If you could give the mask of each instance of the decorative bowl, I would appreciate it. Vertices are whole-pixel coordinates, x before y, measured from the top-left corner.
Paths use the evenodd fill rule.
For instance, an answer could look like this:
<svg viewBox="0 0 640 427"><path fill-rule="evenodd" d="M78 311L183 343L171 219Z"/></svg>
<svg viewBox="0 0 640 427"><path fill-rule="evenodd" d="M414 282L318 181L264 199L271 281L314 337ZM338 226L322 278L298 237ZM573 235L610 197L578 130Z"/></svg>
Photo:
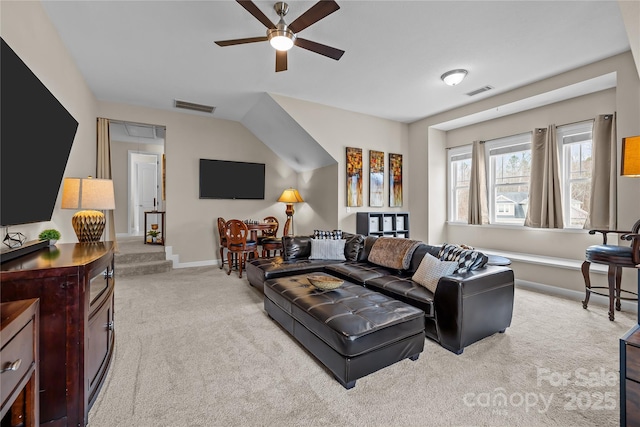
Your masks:
<svg viewBox="0 0 640 427"><path fill-rule="evenodd" d="M317 288L325 290L330 290L335 289L341 286L345 282L341 279L335 278L335 277L319 275L315 275L311 276L307 276L307 278L311 284Z"/></svg>

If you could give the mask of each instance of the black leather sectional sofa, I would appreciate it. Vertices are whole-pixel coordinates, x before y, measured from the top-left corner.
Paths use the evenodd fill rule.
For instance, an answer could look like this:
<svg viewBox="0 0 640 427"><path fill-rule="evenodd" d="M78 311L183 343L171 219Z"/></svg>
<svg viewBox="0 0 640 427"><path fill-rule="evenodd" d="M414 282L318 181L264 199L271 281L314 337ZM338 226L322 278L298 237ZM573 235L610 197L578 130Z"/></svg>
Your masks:
<svg viewBox="0 0 640 427"><path fill-rule="evenodd" d="M346 261L341 261L310 259L312 236L283 236L283 256L268 259L260 258L247 263L247 275L250 285L263 290L266 280L321 271L376 291L421 309L425 314L425 335L445 348L460 355L466 346L495 333L504 331L511 323L514 299L514 273L509 267L487 265L459 274L440 277L435 294L411 279L426 253L436 256L442 247L420 243L414 251L408 268L397 270L374 264L368 258L376 237L342 233L346 240L345 253Z"/></svg>

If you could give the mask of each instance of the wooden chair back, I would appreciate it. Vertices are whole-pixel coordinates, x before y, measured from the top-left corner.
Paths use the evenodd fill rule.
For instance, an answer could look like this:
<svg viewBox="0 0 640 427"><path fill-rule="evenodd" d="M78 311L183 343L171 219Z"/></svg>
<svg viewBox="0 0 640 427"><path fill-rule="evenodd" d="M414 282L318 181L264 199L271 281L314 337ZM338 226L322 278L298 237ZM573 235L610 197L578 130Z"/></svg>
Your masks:
<svg viewBox="0 0 640 427"><path fill-rule="evenodd" d="M273 224L272 228L266 230L262 230L262 237L275 237L277 236L277 232L279 228L279 222L277 218L273 216L268 216L263 219L263 222L267 223L271 223Z"/></svg>
<svg viewBox="0 0 640 427"><path fill-rule="evenodd" d="M239 277L242 278L242 271L247 259L249 253L253 253L254 257L258 259L257 244L253 241L248 241L249 231L248 227L242 220L232 219L225 222L225 227L226 247L228 251L227 258L228 256L229 269L227 273L229 275L232 268L232 255L236 253L239 273Z"/></svg>

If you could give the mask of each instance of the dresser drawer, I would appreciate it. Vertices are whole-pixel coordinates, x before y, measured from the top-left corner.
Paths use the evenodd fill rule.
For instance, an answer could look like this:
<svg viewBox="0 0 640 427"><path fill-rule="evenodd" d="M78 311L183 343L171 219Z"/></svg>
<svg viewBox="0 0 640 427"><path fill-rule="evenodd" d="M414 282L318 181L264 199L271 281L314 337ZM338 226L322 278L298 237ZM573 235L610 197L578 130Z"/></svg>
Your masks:
<svg viewBox="0 0 640 427"><path fill-rule="evenodd" d="M633 345L626 344L626 377L640 383L640 348Z"/></svg>
<svg viewBox="0 0 640 427"><path fill-rule="evenodd" d="M7 400L34 363L34 352L33 348L34 338L34 332L33 321L31 320L1 349L0 360L0 365L2 370L7 369L13 362L21 361L15 370L8 370L1 373L0 377L2 385L0 389L0 394L3 407Z"/></svg>

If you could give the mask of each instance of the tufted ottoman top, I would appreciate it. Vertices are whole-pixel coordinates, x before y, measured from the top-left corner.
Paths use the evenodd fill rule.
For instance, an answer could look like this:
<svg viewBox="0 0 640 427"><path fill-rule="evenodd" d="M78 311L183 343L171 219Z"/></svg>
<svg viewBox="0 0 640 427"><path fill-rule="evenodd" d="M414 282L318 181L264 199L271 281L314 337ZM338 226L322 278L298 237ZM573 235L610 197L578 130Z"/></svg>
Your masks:
<svg viewBox="0 0 640 427"><path fill-rule="evenodd" d="M264 295L339 353L348 357L356 356L416 334L424 330L424 311L379 293L346 281L340 288L333 290L318 290L307 281L307 274L299 275L268 280L265 284Z"/></svg>

